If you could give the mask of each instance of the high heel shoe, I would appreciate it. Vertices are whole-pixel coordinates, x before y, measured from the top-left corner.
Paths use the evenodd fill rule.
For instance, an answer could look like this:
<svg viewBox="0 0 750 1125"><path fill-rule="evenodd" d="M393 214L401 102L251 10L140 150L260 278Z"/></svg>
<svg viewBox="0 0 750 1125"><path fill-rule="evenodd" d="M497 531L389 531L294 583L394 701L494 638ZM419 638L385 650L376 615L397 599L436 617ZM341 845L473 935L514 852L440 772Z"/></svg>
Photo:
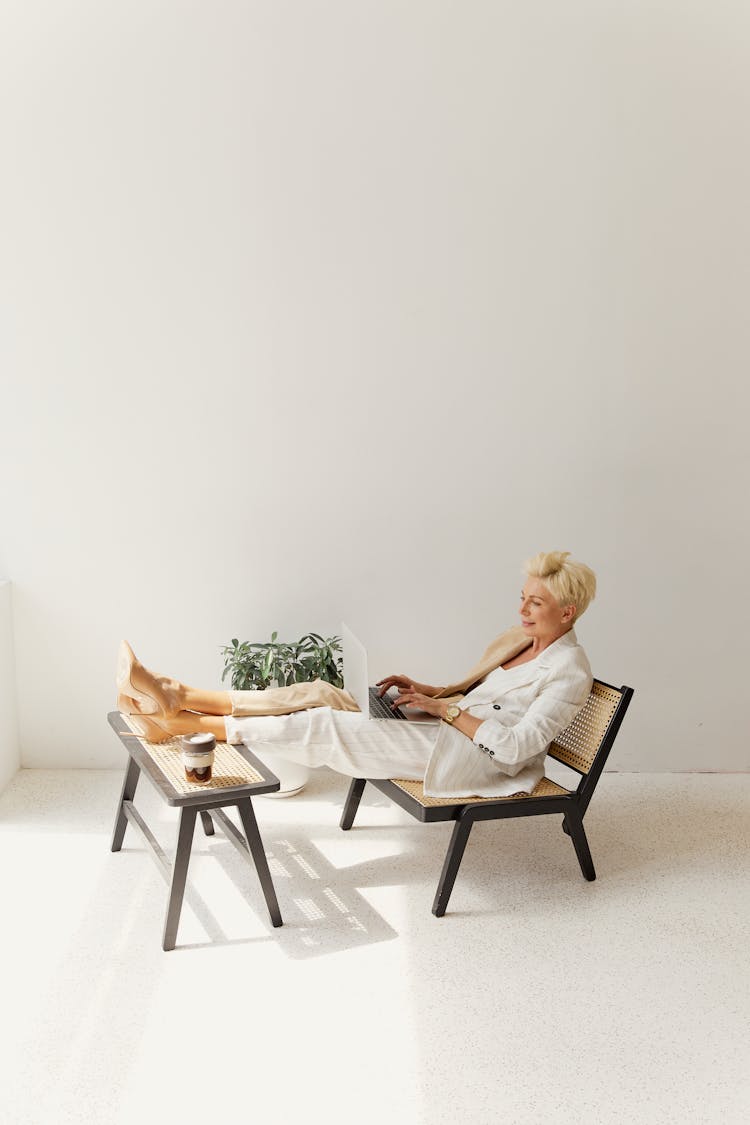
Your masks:
<svg viewBox="0 0 750 1125"><path fill-rule="evenodd" d="M133 695L126 695L122 692L118 692L117 699L117 710L122 714L132 715L133 714L153 714L155 718L156 715L161 713L156 703L145 695L141 697L147 702L143 703L133 699Z"/></svg>
<svg viewBox="0 0 750 1125"><path fill-rule="evenodd" d="M128 719L135 733L149 742L154 743L159 743L168 741L174 737L168 730L166 730L153 720L142 715L135 716L129 715Z"/></svg>
<svg viewBox="0 0 750 1125"><path fill-rule="evenodd" d="M118 691L118 708L121 698L129 698L138 708L138 714L157 714L160 709L154 698L138 690L132 682L133 673L139 666L137 659L128 643L122 640L118 653L116 683ZM124 713L131 714L130 709Z"/></svg>
<svg viewBox="0 0 750 1125"><path fill-rule="evenodd" d="M177 700L172 698L173 692L168 691L159 682L159 678L146 670L136 657L128 643L122 640L118 653L116 684L118 692L118 707L120 697L131 701L132 706L125 713L147 715L162 715L172 718L181 709Z"/></svg>

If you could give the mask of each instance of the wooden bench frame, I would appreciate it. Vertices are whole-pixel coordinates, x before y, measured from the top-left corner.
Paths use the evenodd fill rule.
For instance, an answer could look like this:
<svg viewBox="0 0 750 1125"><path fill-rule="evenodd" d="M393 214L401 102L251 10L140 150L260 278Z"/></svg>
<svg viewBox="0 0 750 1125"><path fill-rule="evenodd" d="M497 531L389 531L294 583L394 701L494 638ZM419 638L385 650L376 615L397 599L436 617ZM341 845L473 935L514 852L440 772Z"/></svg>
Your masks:
<svg viewBox="0 0 750 1125"><path fill-rule="evenodd" d="M634 692L632 688L625 686L619 688L595 679L589 699L570 725L549 747L549 755L580 774L581 780L573 792L544 778L532 794L501 798L434 800L423 796L421 783L361 778L353 778L349 789L340 824L342 831L351 829L367 781L418 820L424 823L455 821L432 909L434 915L441 918L445 913L472 827L478 821L550 814L563 814L563 829L571 838L584 878L592 882L596 875L583 824L583 819ZM536 795L540 789L555 791L549 795Z"/></svg>
<svg viewBox="0 0 750 1125"><path fill-rule="evenodd" d="M161 947L166 951L174 949L185 890L196 819L199 814L206 836L213 836L216 823L244 860L256 870L273 927L282 926L282 919L265 851L252 804L252 797L280 791L280 780L245 746L233 747L258 775L259 780L195 791L187 794L179 791L158 765L148 749L119 712L113 711L107 718L129 756L114 825L111 852L120 852L128 824L137 830L170 887ZM172 865L133 802L141 774L145 775L165 802L181 810L175 859ZM245 832L244 836L229 819L223 809L235 805Z"/></svg>

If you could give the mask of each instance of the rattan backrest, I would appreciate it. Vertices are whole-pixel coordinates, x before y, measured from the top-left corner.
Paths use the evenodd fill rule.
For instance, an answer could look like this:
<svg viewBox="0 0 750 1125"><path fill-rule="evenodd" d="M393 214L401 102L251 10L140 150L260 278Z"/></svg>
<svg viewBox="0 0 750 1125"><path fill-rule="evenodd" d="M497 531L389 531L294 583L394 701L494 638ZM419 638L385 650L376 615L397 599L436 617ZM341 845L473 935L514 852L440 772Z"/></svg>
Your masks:
<svg viewBox="0 0 750 1125"><path fill-rule="evenodd" d="M552 757L580 773L586 775L590 770L595 758L603 743L613 718L623 698L623 691L598 681L594 680L589 698L572 722L557 738L550 746L548 753Z"/></svg>

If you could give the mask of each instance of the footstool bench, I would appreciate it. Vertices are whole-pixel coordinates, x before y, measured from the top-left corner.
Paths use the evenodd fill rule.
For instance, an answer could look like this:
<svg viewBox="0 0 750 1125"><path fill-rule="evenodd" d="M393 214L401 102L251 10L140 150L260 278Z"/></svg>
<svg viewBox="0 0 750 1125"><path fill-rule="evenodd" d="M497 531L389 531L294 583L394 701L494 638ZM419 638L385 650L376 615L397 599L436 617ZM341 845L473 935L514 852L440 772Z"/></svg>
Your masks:
<svg viewBox="0 0 750 1125"><path fill-rule="evenodd" d="M200 814L206 835L214 835L214 823L218 825L243 858L256 868L273 927L282 926L282 919L252 804L252 796L279 791L280 781L247 747L217 742L212 780L205 784L191 783L186 779L180 756L180 748L177 739L154 745L139 737L119 711L108 714L108 721L127 751L129 757L115 821L111 851L120 852L128 822L138 830L170 887L162 944L165 951L174 949L185 887L196 818ZM171 864L133 803L136 789L141 773L145 774L167 804L181 809L175 861ZM245 833L244 837L222 810L235 805Z"/></svg>

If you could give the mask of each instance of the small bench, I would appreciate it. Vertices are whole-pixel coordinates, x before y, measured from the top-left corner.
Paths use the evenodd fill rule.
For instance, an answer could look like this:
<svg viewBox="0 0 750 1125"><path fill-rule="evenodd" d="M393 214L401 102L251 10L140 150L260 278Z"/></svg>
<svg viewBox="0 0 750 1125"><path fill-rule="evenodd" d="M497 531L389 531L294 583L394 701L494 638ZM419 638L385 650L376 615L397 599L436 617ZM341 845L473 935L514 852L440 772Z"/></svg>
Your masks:
<svg viewBox="0 0 750 1125"><path fill-rule="evenodd" d="M563 813L563 830L571 837L584 879L595 880L595 871L583 825L583 818L634 692L627 685L617 688L602 681L594 680L589 699L570 724L549 747L548 754L582 776L576 790L570 791L549 778L542 778L531 794L519 794L503 798L431 798L424 795L422 782L396 779L387 780L355 778L351 783L340 823L343 831L351 828L367 781L418 820L424 823L455 821L454 828L432 908L433 914L441 918L445 913L472 826L477 821Z"/></svg>
<svg viewBox="0 0 750 1125"><path fill-rule="evenodd" d="M199 813L207 836L213 835L215 822L241 855L257 871L273 927L282 926L282 919L252 804L252 796L279 791L279 779L246 747L217 742L212 781L203 785L186 780L177 739L158 744L149 743L133 732L125 717L116 711L108 714L108 721L128 752L129 758L117 811L111 846L113 852L120 852L128 822L137 829L170 885L170 891L161 947L166 951L174 949L184 893L196 818ZM145 774L168 805L181 808L175 860L172 866L133 803L136 789L141 773ZM235 805L245 832L244 837L222 810Z"/></svg>

